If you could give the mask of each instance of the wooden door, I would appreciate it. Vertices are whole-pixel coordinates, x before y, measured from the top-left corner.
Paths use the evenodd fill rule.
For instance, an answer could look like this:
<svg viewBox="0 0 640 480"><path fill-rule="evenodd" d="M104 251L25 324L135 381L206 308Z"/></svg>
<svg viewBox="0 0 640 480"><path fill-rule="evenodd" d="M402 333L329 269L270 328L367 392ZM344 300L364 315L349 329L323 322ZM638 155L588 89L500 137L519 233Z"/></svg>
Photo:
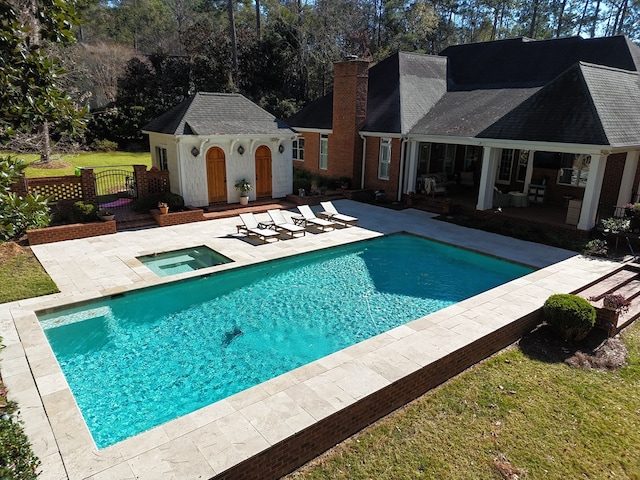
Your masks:
<svg viewBox="0 0 640 480"><path fill-rule="evenodd" d="M256 150L255 161L256 183L256 197L272 197L272 161L270 149L266 146L261 146Z"/></svg>
<svg viewBox="0 0 640 480"><path fill-rule="evenodd" d="M207 166L207 179L209 203L223 202L227 202L226 181L226 174L225 155L221 148L214 147L209 149L206 156Z"/></svg>

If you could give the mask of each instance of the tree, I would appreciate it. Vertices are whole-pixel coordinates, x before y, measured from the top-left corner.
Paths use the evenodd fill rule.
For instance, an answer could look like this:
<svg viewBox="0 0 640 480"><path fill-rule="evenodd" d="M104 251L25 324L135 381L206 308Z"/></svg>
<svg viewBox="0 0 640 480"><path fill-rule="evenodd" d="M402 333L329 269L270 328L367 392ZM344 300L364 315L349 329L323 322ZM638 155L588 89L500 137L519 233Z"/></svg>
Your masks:
<svg viewBox="0 0 640 480"><path fill-rule="evenodd" d="M15 131L20 130L28 132L39 126L42 130L47 145L50 127L62 130L73 130L81 127L84 111L78 110L69 97L58 86L59 78L64 72L57 58L51 58L45 50L46 43L68 44L74 41L72 29L77 19L71 4L54 0L31 0L27 2L13 0L9 2L3 2L0 8L0 101L0 140L4 140ZM44 162L49 161L49 150L46 146L41 156Z"/></svg>

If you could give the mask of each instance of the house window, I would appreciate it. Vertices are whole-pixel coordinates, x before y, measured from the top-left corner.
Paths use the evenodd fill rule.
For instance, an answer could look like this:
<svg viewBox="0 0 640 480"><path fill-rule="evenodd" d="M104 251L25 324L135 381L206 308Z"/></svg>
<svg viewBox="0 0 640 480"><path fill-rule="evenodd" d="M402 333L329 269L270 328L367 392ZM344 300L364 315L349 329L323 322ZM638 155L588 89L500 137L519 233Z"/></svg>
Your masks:
<svg viewBox="0 0 640 480"><path fill-rule="evenodd" d="M160 147L156 147L156 159L158 164L158 168L161 170L168 170L167 149L165 148Z"/></svg>
<svg viewBox="0 0 640 480"><path fill-rule="evenodd" d="M559 171L557 183L560 184L578 187L586 187L591 159L590 155L578 154L571 154L563 153L561 159L561 167Z"/></svg>
<svg viewBox="0 0 640 480"><path fill-rule="evenodd" d="M515 151L512 149L502 149L501 157L499 166L498 170L498 174L496 183L505 184L511 184L511 176Z"/></svg>
<svg viewBox="0 0 640 480"><path fill-rule="evenodd" d="M328 169L328 135L322 134L320 138L320 142L319 165L319 169L326 170Z"/></svg>
<svg viewBox="0 0 640 480"><path fill-rule="evenodd" d="M293 149L293 160L304 161L304 138L299 138L295 140L294 140L292 145Z"/></svg>
<svg viewBox="0 0 640 480"><path fill-rule="evenodd" d="M379 160L378 171L378 178L381 179L388 180L389 178L390 167L391 157L391 138L382 138L380 142Z"/></svg>
<svg viewBox="0 0 640 480"><path fill-rule="evenodd" d="M516 175L516 181L522 183L525 181L529 156L529 150L521 150L518 156L518 163Z"/></svg>

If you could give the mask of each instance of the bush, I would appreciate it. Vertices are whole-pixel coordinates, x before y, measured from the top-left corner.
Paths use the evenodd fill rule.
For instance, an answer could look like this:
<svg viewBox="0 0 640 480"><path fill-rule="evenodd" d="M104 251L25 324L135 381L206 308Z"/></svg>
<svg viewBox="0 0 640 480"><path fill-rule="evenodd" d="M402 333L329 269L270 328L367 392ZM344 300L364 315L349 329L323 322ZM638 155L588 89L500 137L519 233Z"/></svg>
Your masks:
<svg viewBox="0 0 640 480"><path fill-rule="evenodd" d="M112 152L118 150L118 145L116 142L104 139L99 140L97 139L91 143L91 149L96 151L103 152Z"/></svg>
<svg viewBox="0 0 640 480"><path fill-rule="evenodd" d="M156 209L159 203L166 203L169 208L169 211L179 211L184 209L185 204L183 196L169 192L157 193L135 199L132 203L132 208L135 212L142 213L147 213L152 209Z"/></svg>
<svg viewBox="0 0 640 480"><path fill-rule="evenodd" d="M608 247L606 241L599 239L593 239L586 244L582 253L585 255L589 255L596 256L606 257L608 253Z"/></svg>
<svg viewBox="0 0 640 480"><path fill-rule="evenodd" d="M576 295L568 294L556 294L551 296L544 302L543 311L548 326L567 341L578 342L584 339L592 329L595 324L596 316L596 310L588 301Z"/></svg>
<svg viewBox="0 0 640 480"><path fill-rule="evenodd" d="M98 220L96 206L90 203L86 203L82 201L78 201L73 204L72 213L72 222L86 223Z"/></svg>

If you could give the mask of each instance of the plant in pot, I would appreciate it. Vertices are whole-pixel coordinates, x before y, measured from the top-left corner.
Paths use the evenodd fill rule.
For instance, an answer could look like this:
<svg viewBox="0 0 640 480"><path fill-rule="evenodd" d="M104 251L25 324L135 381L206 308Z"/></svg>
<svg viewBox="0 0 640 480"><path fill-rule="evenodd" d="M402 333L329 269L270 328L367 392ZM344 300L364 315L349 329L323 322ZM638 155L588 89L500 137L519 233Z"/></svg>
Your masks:
<svg viewBox="0 0 640 480"><path fill-rule="evenodd" d="M235 184L235 189L240 191L240 202L243 206L248 204L248 192L252 190L252 184L243 178L244 179L238 180Z"/></svg>
<svg viewBox="0 0 640 480"><path fill-rule="evenodd" d="M158 209L159 209L161 214L165 214L168 213L168 208L169 210L168 204L164 202L159 202L158 205Z"/></svg>
<svg viewBox="0 0 640 480"><path fill-rule="evenodd" d="M618 314L626 313L629 309L631 302L621 294L607 294L602 298L603 302L603 308L609 310L614 311Z"/></svg>
<svg viewBox="0 0 640 480"><path fill-rule="evenodd" d="M115 214L111 211L107 209L101 209L98 211L98 215L102 221L109 221L114 220L115 216Z"/></svg>

